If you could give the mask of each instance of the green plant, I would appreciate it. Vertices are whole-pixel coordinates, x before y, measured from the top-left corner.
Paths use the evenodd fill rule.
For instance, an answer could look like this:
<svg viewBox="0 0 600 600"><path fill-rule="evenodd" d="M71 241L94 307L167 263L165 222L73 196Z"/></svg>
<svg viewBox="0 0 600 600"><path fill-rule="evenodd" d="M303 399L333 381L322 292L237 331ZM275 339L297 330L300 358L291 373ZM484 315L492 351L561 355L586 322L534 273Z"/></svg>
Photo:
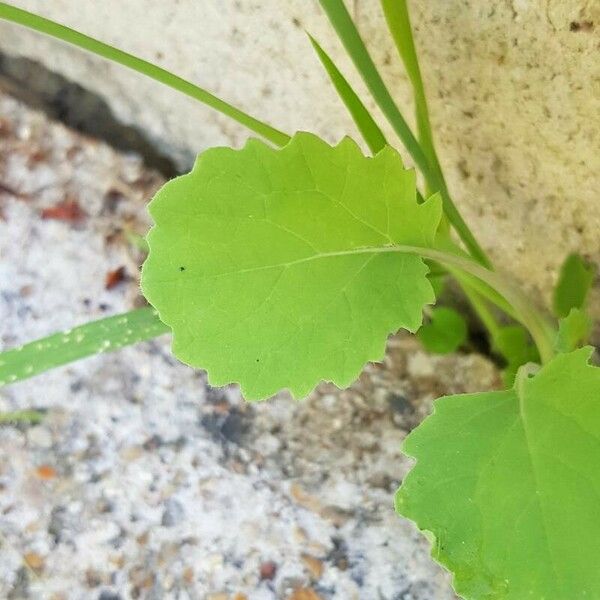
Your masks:
<svg viewBox="0 0 600 600"><path fill-rule="evenodd" d="M390 29L414 90L418 132L415 137L386 87L342 1L319 1L366 85L425 180L424 190L418 190L415 171L407 168L333 61L312 37L312 45L373 155L367 158L348 137L333 147L308 132L288 136L161 68L31 13L0 3L0 17L53 36L143 73L224 113L270 143L251 138L241 151L218 147L200 154L192 171L166 184L149 205L155 225L148 236L149 254L142 271L142 290L152 306L87 324L0 354L0 382L8 384L93 353L113 350L172 330L174 355L190 365L207 369L212 384L238 382L248 399L263 399L284 388L301 398L324 378L344 387L356 378L365 362L382 358L387 336L400 328L417 332L426 309L429 320L419 337L431 351L448 352L464 342L466 327L460 315L446 307L429 309L448 276L455 279L489 334L492 350L504 359L507 390L439 398L433 415L407 437L404 449L418 461L396 495L396 509L432 536L434 557L453 573L456 592L469 599L600 598L600 525L595 517L600 491L600 370L589 364L592 348L584 347L592 326L585 303L595 273L578 255L566 258L554 298L554 318L536 306L515 283L498 273L461 216L449 192L435 150L426 101L405 0L380 0Z"/></svg>

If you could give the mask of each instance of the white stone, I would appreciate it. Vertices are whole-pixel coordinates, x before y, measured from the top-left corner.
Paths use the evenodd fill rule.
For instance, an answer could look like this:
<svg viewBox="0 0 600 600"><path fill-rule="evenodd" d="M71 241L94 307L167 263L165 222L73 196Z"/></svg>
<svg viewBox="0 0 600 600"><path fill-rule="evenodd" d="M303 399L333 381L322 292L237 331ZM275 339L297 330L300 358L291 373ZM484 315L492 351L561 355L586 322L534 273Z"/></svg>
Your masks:
<svg viewBox="0 0 600 600"><path fill-rule="evenodd" d="M29 445L36 446L40 448L46 449L51 447L53 442L51 434L47 427L42 425L43 426L36 426L32 427L27 430L27 440Z"/></svg>

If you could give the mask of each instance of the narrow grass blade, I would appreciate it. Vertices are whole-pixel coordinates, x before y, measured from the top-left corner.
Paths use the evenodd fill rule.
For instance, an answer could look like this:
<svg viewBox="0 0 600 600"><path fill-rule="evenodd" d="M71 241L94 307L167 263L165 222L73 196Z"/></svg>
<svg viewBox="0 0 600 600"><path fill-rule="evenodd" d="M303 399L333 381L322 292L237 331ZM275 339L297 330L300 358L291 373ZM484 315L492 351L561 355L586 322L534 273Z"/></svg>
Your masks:
<svg viewBox="0 0 600 600"><path fill-rule="evenodd" d="M356 67L371 93L398 136L417 165L427 179L432 178L433 174L424 153L390 94L381 77L358 32L342 0L318 0Z"/></svg>
<svg viewBox="0 0 600 600"><path fill-rule="evenodd" d="M8 384L31 377L45 371L98 353L114 351L122 347L153 338L170 331L170 328L160 321L155 310L149 306L111 317L91 322L67 331L57 333L30 343L0 353L0 386Z"/></svg>
<svg viewBox="0 0 600 600"><path fill-rule="evenodd" d="M432 166L393 99L365 46L342 0L319 0L321 6L325 12L348 53L377 103L424 177L430 190L440 192L446 215L472 256L485 267L490 267L490 261L465 222L450 196L445 182L441 174Z"/></svg>
<svg viewBox="0 0 600 600"><path fill-rule="evenodd" d="M415 102L417 123L419 139L424 152L431 164L435 166L438 161L434 147L432 133L423 82L414 43L406 0L381 0L383 9L388 26L413 87Z"/></svg>
<svg viewBox="0 0 600 600"><path fill-rule="evenodd" d="M23 424L25 423L33 425L38 424L43 420L44 416L43 412L35 410L18 410L20 411L15 411L0 413L0 425L10 425Z"/></svg>
<svg viewBox="0 0 600 600"><path fill-rule="evenodd" d="M0 18L26 27L56 38L127 67L197 100L231 118L272 143L279 146L285 145L290 138L286 134L255 118L190 82L154 64L132 55L43 17L9 5L0 1Z"/></svg>
<svg viewBox="0 0 600 600"><path fill-rule="evenodd" d="M373 154L379 152L387 143L384 135L379 127L361 100L340 71L330 57L314 38L309 33L309 39L338 94L350 113L361 134Z"/></svg>

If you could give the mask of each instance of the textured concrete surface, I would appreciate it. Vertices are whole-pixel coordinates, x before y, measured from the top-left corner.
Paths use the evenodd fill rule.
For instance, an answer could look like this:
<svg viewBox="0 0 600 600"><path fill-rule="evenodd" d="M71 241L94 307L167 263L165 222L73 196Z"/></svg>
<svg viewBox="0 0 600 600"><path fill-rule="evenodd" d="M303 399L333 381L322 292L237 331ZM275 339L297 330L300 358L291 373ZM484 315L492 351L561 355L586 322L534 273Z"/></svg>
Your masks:
<svg viewBox="0 0 600 600"><path fill-rule="evenodd" d="M600 0L434 0L430 2L410 2L441 159L459 206L501 268L509 270L546 303L561 261L567 252L577 250L600 263L600 118ZM356 132L328 83L305 37L304 28L318 37L348 73L352 72L315 1L183 0L168 2L149 0L85 2L78 0L13 0L17 6L40 12L171 69L287 131L302 129L318 132L331 140ZM194 153L215 144L240 144L247 134L225 118L121 69L9 25L0 24L0 47L3 51L33 57L104 96L121 120L141 127L183 166L189 164ZM387 35L377 2L354 0L349 5L400 105L410 112L410 96L406 81Z"/></svg>
<svg viewBox="0 0 600 600"><path fill-rule="evenodd" d="M393 514L393 492L411 464L398 451L404 436L430 411L433 399L444 394L489 389L499 384L498 372L485 358L474 354L428 357L412 337L392 338L384 364L368 366L356 384L344 392L324 385L304 402L291 402L286 396L252 406L241 401L237 388L211 389L204 376L171 358L168 336L109 355L100 355L0 390L0 412L36 408L45 413L41 424L6 423L0 426L0 597L9 600L384 600L453 600L448 575L428 558L429 545L411 524ZM0 94L0 350L94 318L130 309L138 303L138 269L142 256L127 233L143 233L148 225L144 202L162 181L135 157L117 153L107 146L68 129ZM122 281L107 287L107 275L123 267Z"/></svg>

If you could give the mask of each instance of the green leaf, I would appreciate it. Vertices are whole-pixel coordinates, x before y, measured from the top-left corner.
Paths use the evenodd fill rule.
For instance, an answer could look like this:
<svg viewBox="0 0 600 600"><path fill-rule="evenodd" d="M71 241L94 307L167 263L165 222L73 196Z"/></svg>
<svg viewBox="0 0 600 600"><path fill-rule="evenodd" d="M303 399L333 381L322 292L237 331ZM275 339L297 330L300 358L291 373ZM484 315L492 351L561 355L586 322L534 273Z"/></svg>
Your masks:
<svg viewBox="0 0 600 600"><path fill-rule="evenodd" d="M570 600L600 597L600 521L598 514L600 499L600 369L587 364L593 350L589 347L558 356L531 378L525 368L519 372L515 388L505 391L452 396L436 400L434 413L409 435L404 444L404 452L418 460L396 495L396 511L416 522L419 528L433 535L432 556L453 573L456 592L468 600Z"/></svg>
<svg viewBox="0 0 600 600"><path fill-rule="evenodd" d="M434 261L426 260L425 262L429 269L428 278L433 288L436 299L439 299L446 287L448 279L448 273L446 269Z"/></svg>
<svg viewBox="0 0 600 600"><path fill-rule="evenodd" d="M467 326L465 320L458 312L451 308L447 307L437 307L432 309L429 322L425 323L417 333L418 337L427 351L434 353L443 354L452 352L459 348L465 341L467 336Z"/></svg>
<svg viewBox="0 0 600 600"><path fill-rule="evenodd" d="M154 309L147 307L103 319L90 322L67 331L60 332L24 345L0 353L0 386L5 385L34 376L47 370L102 352L110 352L131 344L150 339L169 331L168 327L161 322Z"/></svg>
<svg viewBox="0 0 600 600"><path fill-rule="evenodd" d="M373 158L365 157L349 137L333 148L312 134L297 133L286 147L277 151L254 139L240 151L224 148L211 149L200 155L191 173L168 183L150 203L150 212L156 224L148 236L150 253L142 271L142 290L174 332L173 351L183 362L208 370L213 385L238 382L248 399L265 398L287 387L295 397L303 397L323 378L345 387L355 379L366 362L382 359L387 335L403 327L413 332L421 326L423 306L435 300L427 277L427 268L420 257L404 252L402 244L431 247L441 215L441 204L437 196L420 205L416 201L415 172L404 169L398 153L388 146Z"/></svg>
<svg viewBox="0 0 600 600"><path fill-rule="evenodd" d="M585 261L579 254L571 254L566 259L561 268L558 282L554 291L553 306L556 316L563 318L567 316L572 308L576 308L580 309L584 308L588 294L592 286L596 271L594 265Z"/></svg>
<svg viewBox="0 0 600 600"><path fill-rule="evenodd" d="M572 308L567 317L560 319L558 332L555 346L556 352L570 352L586 341L592 329L593 322L591 318L583 311L577 308Z"/></svg>
<svg viewBox="0 0 600 600"><path fill-rule="evenodd" d="M214 109L275 144L280 146L285 144L289 139L288 135L259 120L194 84L154 64L113 47L98 40L43 17L4 3L0 1L0 18L48 35L136 71L196 100Z"/></svg>
<svg viewBox="0 0 600 600"><path fill-rule="evenodd" d="M520 325L509 325L498 328L493 339L493 344L494 350L504 357L507 363L503 373L503 377L504 381L507 386L512 386L519 368L528 363L536 363L540 361L539 354L526 329Z"/></svg>
<svg viewBox="0 0 600 600"><path fill-rule="evenodd" d="M309 39L337 92L347 108L365 141L373 154L379 153L387 143L383 133L365 106L329 56L312 36L309 35Z"/></svg>

